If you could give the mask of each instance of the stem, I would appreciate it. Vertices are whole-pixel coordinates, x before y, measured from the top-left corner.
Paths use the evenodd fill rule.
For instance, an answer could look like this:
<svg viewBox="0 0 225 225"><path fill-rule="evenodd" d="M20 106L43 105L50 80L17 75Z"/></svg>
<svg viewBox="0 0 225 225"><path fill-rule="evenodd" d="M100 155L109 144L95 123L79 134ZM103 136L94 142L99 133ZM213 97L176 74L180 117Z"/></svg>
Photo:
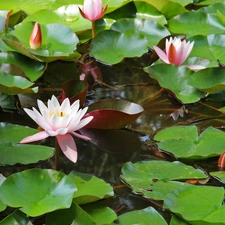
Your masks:
<svg viewBox="0 0 225 225"><path fill-rule="evenodd" d="M91 21L92 23L92 38L94 38L96 34L95 29L95 21Z"/></svg>
<svg viewBox="0 0 225 225"><path fill-rule="evenodd" d="M55 140L55 169L59 171L60 169L60 163L59 154L60 148L56 137Z"/></svg>

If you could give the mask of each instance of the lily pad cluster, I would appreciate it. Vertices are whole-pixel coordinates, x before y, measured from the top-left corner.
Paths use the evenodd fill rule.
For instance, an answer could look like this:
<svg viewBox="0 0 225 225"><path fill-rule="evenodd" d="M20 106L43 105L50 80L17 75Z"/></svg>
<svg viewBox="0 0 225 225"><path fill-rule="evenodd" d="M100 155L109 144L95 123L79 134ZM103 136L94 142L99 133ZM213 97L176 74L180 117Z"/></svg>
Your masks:
<svg viewBox="0 0 225 225"><path fill-rule="evenodd" d="M23 1L7 0L0 4L0 110L11 115L12 111L21 112L24 105L21 100L24 96L36 96L48 90L54 92L57 85L58 97L63 102L68 97L71 104L79 99L81 107L88 106L88 111L84 117L93 116L93 120L80 130L80 135L88 136L93 144L106 151L113 153L133 152L140 148L140 137L146 135L126 128L142 114L147 107L146 102L154 109L151 100L163 95L166 96L183 110L179 115L183 116L186 106L206 102L211 99L224 100L225 82L225 4L223 0L176 0L103 0L101 4L108 9L102 18L94 22L83 18L80 12L84 2L83 0L51 0L27 0ZM35 144L18 144L24 137L36 134L39 130L3 121L0 125L0 163L3 168L18 166L20 170L11 174L0 175L0 212L8 214L0 221L0 225L17 224L34 225L38 217L47 225L77 224L82 225L128 225L133 224L148 225L207 225L211 224L220 225L225 224L224 213L224 194L225 173L221 171L206 171L196 166L190 166L194 160L199 161L219 157L225 150L224 131L210 125L200 131L198 124L187 126L179 124L155 131L151 138L155 145L158 159L139 160L127 162L122 166L120 179L139 199L144 199L149 203L148 207L123 213L117 212L117 207L107 206L106 200L115 198L113 187L102 179L94 175L81 173L73 170L68 173L59 172L51 168L43 169L37 164L46 160L51 161L54 154L54 148L44 146L45 142L39 142ZM145 74L157 88L157 92L148 97L148 91L143 101L128 101L125 94L118 97L105 96L101 99L91 99L97 85L116 91L120 90L120 77L113 85L105 83L104 77L111 75L105 72L104 68L122 69L121 76L125 76L128 69L134 73L141 70L141 76ZM178 65L173 64L177 49L173 38L194 44L189 55ZM35 22L40 25L42 44L36 49L32 48L29 41ZM155 46L166 52L169 59L162 60L155 50ZM158 208L170 215L167 220L159 212ZM211 107L223 115L225 110ZM144 89L149 83L136 85ZM216 180L219 185L215 186L209 182ZM24 165L31 169L20 169ZM92 32L94 26L96 33L95 37ZM139 89L132 95L139 95Z"/></svg>

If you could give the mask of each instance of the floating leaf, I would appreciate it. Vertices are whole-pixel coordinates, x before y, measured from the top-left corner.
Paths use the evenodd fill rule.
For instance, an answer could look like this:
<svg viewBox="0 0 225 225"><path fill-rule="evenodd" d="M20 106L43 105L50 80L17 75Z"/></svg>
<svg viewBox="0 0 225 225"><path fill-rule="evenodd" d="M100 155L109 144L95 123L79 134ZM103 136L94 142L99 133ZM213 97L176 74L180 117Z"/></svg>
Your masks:
<svg viewBox="0 0 225 225"><path fill-rule="evenodd" d="M117 216L115 212L111 209L110 208L103 205L97 202L98 203L93 203L82 205L81 204L82 209L84 209L91 217L94 222L98 225L112 224L113 221L117 219Z"/></svg>
<svg viewBox="0 0 225 225"><path fill-rule="evenodd" d="M73 202L79 204L84 204L99 200L103 198L107 198L112 196L114 195L113 188L103 180L92 175L82 173L78 173L78 172L73 171L69 173L69 177L73 180L77 187L77 192L75 192L73 198L74 198ZM90 188L91 186L91 190L90 192Z"/></svg>
<svg viewBox="0 0 225 225"><path fill-rule="evenodd" d="M92 116L94 117L90 123L85 126L85 128L104 129L119 129L123 128L139 117L143 110L142 106L139 105L135 103L120 99L105 99L96 102L90 105L89 106L88 113L84 116Z"/></svg>
<svg viewBox="0 0 225 225"><path fill-rule="evenodd" d="M218 156L224 151L225 147L225 143L221 141L225 138L225 133L219 130L212 127L209 127L205 130L198 136L198 130L196 126L176 126L172 127L166 128L157 133L154 137L155 140L160 142L157 143L159 148L165 151L172 153L175 157L180 158L196 159L200 159Z"/></svg>
<svg viewBox="0 0 225 225"><path fill-rule="evenodd" d="M71 104L77 100L79 99L80 101L80 105L83 106L85 102L86 98L86 96L88 89L88 83L85 81L78 80L76 79L71 79L73 80L69 80L64 83L63 82L62 89L62 100L66 98L66 97L70 99Z"/></svg>
<svg viewBox="0 0 225 225"><path fill-rule="evenodd" d="M91 216L78 205L73 203L69 209L64 209L52 212L47 215L46 225L57 225L68 224L84 225L95 225L96 223L92 220Z"/></svg>
<svg viewBox="0 0 225 225"><path fill-rule="evenodd" d="M26 57L18 53L14 52L0 52L0 64L2 64L0 71L7 73L7 72L12 74L15 75L20 75L20 76L29 78L30 81L33 82L39 78L44 72L46 68L46 64L41 62L36 61Z"/></svg>
<svg viewBox="0 0 225 225"><path fill-rule="evenodd" d="M225 183L225 171L217 171L213 172L210 172L210 175L215 177L219 179L222 183Z"/></svg>
<svg viewBox="0 0 225 225"><path fill-rule="evenodd" d="M15 125L7 123L0 123L0 134L1 138L0 143L0 164L5 165L5 164L12 165L16 164L17 163L26 164L33 163L50 158L53 154L53 148L48 147L39 145L21 144L17 144L25 137L37 133L38 131L34 129L22 126Z"/></svg>
<svg viewBox="0 0 225 225"><path fill-rule="evenodd" d="M42 46L39 50L34 50L30 49L29 42L30 35L34 25L30 22L23 22L18 24L13 31L7 33L5 37L3 37L4 42L11 48L18 52L36 60L47 62L49 62L60 59L69 59L70 56L75 57L79 57L79 54L74 52L79 41L77 37L73 31L67 26L62 24L41 24L42 40Z"/></svg>
<svg viewBox="0 0 225 225"><path fill-rule="evenodd" d="M121 33L123 33L128 30L131 30L139 32L142 35L148 40L148 46L158 45L156 44L163 38L169 35L170 35L170 33L166 28L154 21L150 20L135 18L137 19L130 19L124 18L126 19L121 19L116 22L111 26L111 30L117 31Z"/></svg>
<svg viewBox="0 0 225 225"><path fill-rule="evenodd" d="M148 42L146 38L138 32L132 30L128 30L123 33L118 32L111 30L105 30L107 31L102 31L98 33L92 41L90 50L90 54L96 58L96 59L101 61L107 64L114 64L118 63L124 59L126 57L137 57L142 55L148 51Z"/></svg>
<svg viewBox="0 0 225 225"><path fill-rule="evenodd" d="M140 193L148 198L152 198L160 200L164 199L166 195L176 189L189 187L190 184L179 182L177 180L194 179L203 179L208 177L201 171L177 161L173 162L161 161L142 161L133 164L129 162L124 165L122 169L122 174L121 176L124 181L131 186L132 190L136 193Z"/></svg>
<svg viewBox="0 0 225 225"><path fill-rule="evenodd" d="M4 30L4 28L8 26L8 22L10 15L12 12L12 10L0 10L0 31Z"/></svg>
<svg viewBox="0 0 225 225"><path fill-rule="evenodd" d="M129 212L123 214L118 217L118 220L112 225L127 225L134 224L147 225L151 225L155 224L160 225L167 225L166 221L163 218L153 207L147 207L147 208L140 210L136 210Z"/></svg>
<svg viewBox="0 0 225 225"><path fill-rule="evenodd" d="M15 173L8 177L3 183L0 187L0 199L6 204L11 207L20 207L20 210L30 216L37 216L42 215L48 212L54 211L58 209L69 208L72 202L74 192L76 191L76 187L74 183L71 178L60 172L54 170L46 169L39 169L35 168L35 169L26 170L22 172Z"/></svg>
<svg viewBox="0 0 225 225"><path fill-rule="evenodd" d="M225 90L225 69L217 67L218 68L207 68L199 71L195 73L195 75L190 78L190 84L195 87L202 91L210 93L218 92L219 91Z"/></svg>
<svg viewBox="0 0 225 225"><path fill-rule="evenodd" d="M198 224L209 224L204 222L210 222L222 224L225 224L224 215L225 207L221 205L224 195L224 190L222 187L202 186L190 186L189 188L183 189L179 189L167 195L164 201L164 207L179 215L182 215L183 218L188 221L204 221Z"/></svg>
<svg viewBox="0 0 225 225"><path fill-rule="evenodd" d="M184 66L177 66L169 64L159 64L154 66L146 67L144 69L145 71L150 74L150 76L158 81L161 87L171 90L177 98L186 104L189 103L197 102L199 100L204 96L204 92L202 92L197 89L189 84L189 81L192 76L194 76L194 72Z"/></svg>
<svg viewBox="0 0 225 225"><path fill-rule="evenodd" d="M0 225L7 225L11 224L16 225L32 225L32 224L29 220L29 219L26 214L25 214L18 210L15 210L14 212L10 214L5 218L1 221L0 220Z"/></svg>
<svg viewBox="0 0 225 225"><path fill-rule="evenodd" d="M190 11L179 15L175 17L168 21L168 28L170 32L177 34L187 34L188 36L203 35L205 36L211 34L220 34L224 33L225 29L224 25L223 24L216 14L210 13L209 14L201 11Z"/></svg>

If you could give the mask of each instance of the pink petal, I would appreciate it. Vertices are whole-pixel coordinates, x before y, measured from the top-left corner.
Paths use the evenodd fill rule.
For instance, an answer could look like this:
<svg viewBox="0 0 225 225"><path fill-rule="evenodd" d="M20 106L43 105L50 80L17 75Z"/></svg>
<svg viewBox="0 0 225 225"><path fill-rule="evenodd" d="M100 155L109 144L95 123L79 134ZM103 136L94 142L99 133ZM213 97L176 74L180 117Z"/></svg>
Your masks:
<svg viewBox="0 0 225 225"><path fill-rule="evenodd" d="M164 51L162 51L159 47L155 46L153 47L155 51L161 60L163 60L165 63L170 64L170 63L167 56Z"/></svg>
<svg viewBox="0 0 225 225"><path fill-rule="evenodd" d="M75 132L71 132L71 134L72 134L76 137L81 138L79 139L90 140L92 139L88 137L77 133Z"/></svg>
<svg viewBox="0 0 225 225"><path fill-rule="evenodd" d="M31 136L26 137L19 142L20 143L22 144L32 142L41 140L47 138L49 136L46 131L42 131L38 133Z"/></svg>
<svg viewBox="0 0 225 225"><path fill-rule="evenodd" d="M70 134L67 134L63 135L58 135L56 136L57 138L58 143L61 149L67 158L73 162L76 163L78 156L77 152L77 148L74 140Z"/></svg>

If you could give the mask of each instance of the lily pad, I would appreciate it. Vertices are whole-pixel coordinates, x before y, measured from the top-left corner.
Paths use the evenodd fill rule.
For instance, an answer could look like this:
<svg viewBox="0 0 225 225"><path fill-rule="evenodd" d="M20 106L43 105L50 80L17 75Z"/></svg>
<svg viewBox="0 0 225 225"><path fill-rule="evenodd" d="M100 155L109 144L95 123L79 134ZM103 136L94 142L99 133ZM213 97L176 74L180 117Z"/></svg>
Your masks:
<svg viewBox="0 0 225 225"><path fill-rule="evenodd" d="M74 197L73 202L79 204L84 204L96 201L105 198L111 197L114 195L113 188L103 180L92 175L81 173L77 173L79 172L72 171L69 175L69 176L74 182L76 184L77 190L74 194L73 199ZM91 190L90 192L90 188L91 186Z"/></svg>
<svg viewBox="0 0 225 225"><path fill-rule="evenodd" d="M40 49L36 50L31 50L29 44L29 40L33 27L33 22L23 22L15 26L14 30L9 32L2 38L5 43L11 48L18 52L36 60L47 62L49 62L60 59L64 59L72 57L76 57L81 56L77 53L74 53L74 50L76 50L76 46L79 41L77 37L73 31L67 26L62 24L41 24L42 40L42 45Z"/></svg>
<svg viewBox="0 0 225 225"><path fill-rule="evenodd" d="M151 225L155 224L160 225L167 225L167 223L159 213L152 207L147 207L147 208L140 210L136 210L129 212L123 214L118 217L118 220L112 225L128 225L132 224L147 225Z"/></svg>
<svg viewBox="0 0 225 225"><path fill-rule="evenodd" d="M8 177L3 183L0 187L0 199L6 204L11 207L20 207L20 210L30 216L39 216L49 212L64 208L70 208L72 201L74 192L77 190L75 185L71 178L60 172L54 170L48 169L39 169L35 168L35 169L26 170L22 172L15 173Z"/></svg>
<svg viewBox="0 0 225 225"><path fill-rule="evenodd" d="M139 32L142 35L148 40L148 46L158 45L156 44L163 38L169 35L170 35L170 33L164 26L160 25L156 22L155 21L137 18L133 19L123 18L125 19L121 19L116 22L111 26L111 30L117 31L121 33L123 33L126 31L131 30Z"/></svg>
<svg viewBox="0 0 225 225"><path fill-rule="evenodd" d="M195 73L195 75L190 78L190 84L195 87L202 91L210 93L214 93L220 91L225 90L225 69L223 68L215 67L217 68L207 68L199 71Z"/></svg>
<svg viewBox="0 0 225 225"><path fill-rule="evenodd" d="M194 76L194 72L184 66L177 66L169 64L160 64L156 65L147 67L144 68L145 71L150 74L150 76L158 81L161 87L171 90L175 96L177 98L184 103L184 104L197 102L199 100L204 96L204 92L200 91L196 88L190 85L189 81L192 76Z"/></svg>
<svg viewBox="0 0 225 225"><path fill-rule="evenodd" d="M15 163L28 164L33 163L50 158L53 154L54 149L49 147L38 145L22 144L18 144L23 138L27 136L32 135L38 132L36 129L34 129L27 127L16 125L15 125L8 123L0 123L0 134L1 138L0 143L0 164L5 165L5 164L12 165L17 164Z"/></svg>
<svg viewBox="0 0 225 225"><path fill-rule="evenodd" d="M15 210L14 212L10 214L5 218L1 221L0 220L0 225L7 225L11 224L16 225L32 225L31 221L29 219L26 214L25 214L18 210Z"/></svg>
<svg viewBox="0 0 225 225"><path fill-rule="evenodd" d="M119 99L105 99L96 102L90 105L89 106L88 112L85 116L85 117L89 116L93 116L94 117L91 121L91 122L86 125L85 128L104 129L119 129L123 128L128 125L139 117L143 111L143 107L139 105L125 100Z"/></svg>
<svg viewBox="0 0 225 225"><path fill-rule="evenodd" d="M225 183L225 171L217 171L213 172L210 172L210 175L217 178L218 179L223 183Z"/></svg>
<svg viewBox="0 0 225 225"><path fill-rule="evenodd" d="M78 205L73 203L69 209L62 209L48 214L47 216L46 225L55 225L70 224L83 225L81 224L90 225L95 225L96 223L92 220L91 216Z"/></svg>
<svg viewBox="0 0 225 225"><path fill-rule="evenodd" d="M25 78L29 78L30 81L33 82L39 78L44 72L46 68L46 63L39 62L26 57L18 53L14 52L0 52L0 62L1 66L0 71L2 72L9 73L13 75L20 75L20 76Z"/></svg>
<svg viewBox="0 0 225 225"><path fill-rule="evenodd" d="M79 99L80 101L80 105L83 106L85 102L86 98L86 96L88 89L88 83L85 81L78 80L76 79L71 79L73 80L69 80L64 83L63 82L62 89L62 100L66 98L69 98L72 105L73 101L74 102Z"/></svg>
<svg viewBox="0 0 225 225"><path fill-rule="evenodd" d="M225 30L225 28L223 24L217 15L213 13L208 13L210 14L200 11L190 11L179 15L173 18L168 21L168 28L171 33L180 34L185 34L189 37L197 35L202 35L206 36L210 34L223 34Z"/></svg>
<svg viewBox="0 0 225 225"><path fill-rule="evenodd" d="M204 222L223 224L225 224L224 217L224 213L225 209L224 205L221 205L224 195L224 190L222 187L202 186L190 186L189 188L183 189L179 189L167 195L164 201L164 207L170 210L176 214L181 215L185 220L190 221L204 221L198 224L209 224Z"/></svg>
<svg viewBox="0 0 225 225"><path fill-rule="evenodd" d="M121 62L124 58L129 57L137 57L142 55L148 51L148 40L142 35L138 31L128 30L123 33L118 32L111 30L105 30L107 31L102 31L98 33L92 41L90 49L90 54L96 58L96 59L101 61L107 64L115 64Z"/></svg>
<svg viewBox="0 0 225 225"><path fill-rule="evenodd" d="M147 198L151 198L159 200L164 200L166 195L174 190L181 188L186 188L190 186L190 184L178 181L178 180L195 179L204 179L208 177L201 171L190 166L188 166L182 163L177 161L173 162L161 161L142 161L132 164L134 163L129 162L124 165L122 169L122 173L121 177L127 184L131 186L133 192L138 193L143 195Z"/></svg>
<svg viewBox="0 0 225 225"><path fill-rule="evenodd" d="M10 15L12 12L12 10L0 10L0 31L4 30L4 28L8 26L8 22Z"/></svg>
<svg viewBox="0 0 225 225"><path fill-rule="evenodd" d="M158 141L158 147L163 150L172 153L175 157L179 158L194 159L201 159L208 158L221 155L225 148L225 143L221 141L225 138L225 133L219 130L212 127L209 127L205 130L198 136L198 130L196 126L175 126L173 127L166 128L160 131L154 136L154 140Z"/></svg>

